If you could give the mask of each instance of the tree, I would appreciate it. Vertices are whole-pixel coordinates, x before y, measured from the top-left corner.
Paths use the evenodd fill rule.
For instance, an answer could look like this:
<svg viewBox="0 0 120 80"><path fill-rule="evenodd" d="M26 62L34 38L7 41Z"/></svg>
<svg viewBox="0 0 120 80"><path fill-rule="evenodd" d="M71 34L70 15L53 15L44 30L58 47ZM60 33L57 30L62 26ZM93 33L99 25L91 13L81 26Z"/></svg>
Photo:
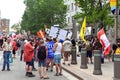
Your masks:
<svg viewBox="0 0 120 80"><path fill-rule="evenodd" d="M22 29L29 30L33 33L36 33L39 29L43 29L44 27L44 25L46 25L50 27L51 26L55 24L59 24L61 27L65 27L66 23L65 25L65 16L67 8L66 5L65 6L63 0L56 0L58 1L54 0L24 0L24 2L26 6L26 8L24 14L22 18L22 22L21 23Z"/></svg>
<svg viewBox="0 0 120 80"><path fill-rule="evenodd" d="M76 19L81 18L83 18L85 15L87 18L87 23L90 24L91 23L96 25L92 25L97 27L95 28L99 28L96 26L99 22L100 25L99 26L100 28L112 25L113 23L114 22L112 17L108 15L111 13L110 10L110 6L108 0L75 0L77 5L78 3L80 8L81 8L82 11L83 12L76 15L75 16Z"/></svg>
<svg viewBox="0 0 120 80"><path fill-rule="evenodd" d="M19 23L13 24L11 28L17 31L18 34L20 31L21 26L20 28L20 21Z"/></svg>

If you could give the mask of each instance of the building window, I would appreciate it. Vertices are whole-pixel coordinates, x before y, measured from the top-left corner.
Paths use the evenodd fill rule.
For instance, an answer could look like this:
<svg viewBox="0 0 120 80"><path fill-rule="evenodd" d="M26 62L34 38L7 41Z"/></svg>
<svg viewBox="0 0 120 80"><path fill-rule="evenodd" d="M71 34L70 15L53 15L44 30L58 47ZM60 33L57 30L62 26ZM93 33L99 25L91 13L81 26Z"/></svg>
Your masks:
<svg viewBox="0 0 120 80"><path fill-rule="evenodd" d="M75 6L75 11L77 11L77 6Z"/></svg>
<svg viewBox="0 0 120 80"><path fill-rule="evenodd" d="M68 23L70 23L70 17L68 17Z"/></svg>
<svg viewBox="0 0 120 80"><path fill-rule="evenodd" d="M71 6L71 10L74 10L74 4L72 2Z"/></svg>
<svg viewBox="0 0 120 80"><path fill-rule="evenodd" d="M71 10L70 9L70 5L67 5L67 11Z"/></svg>

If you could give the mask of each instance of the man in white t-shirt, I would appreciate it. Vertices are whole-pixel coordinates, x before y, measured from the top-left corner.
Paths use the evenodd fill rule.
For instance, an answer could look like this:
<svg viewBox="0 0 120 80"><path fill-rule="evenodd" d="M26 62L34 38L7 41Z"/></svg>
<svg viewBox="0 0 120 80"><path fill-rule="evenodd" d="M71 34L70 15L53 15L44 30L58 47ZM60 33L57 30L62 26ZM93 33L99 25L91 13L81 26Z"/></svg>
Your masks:
<svg viewBox="0 0 120 80"><path fill-rule="evenodd" d="M63 43L63 47L64 55L64 60L63 64L65 65L65 61L68 57L68 66L70 66L70 56L72 48L72 44L70 40L67 38L66 39Z"/></svg>

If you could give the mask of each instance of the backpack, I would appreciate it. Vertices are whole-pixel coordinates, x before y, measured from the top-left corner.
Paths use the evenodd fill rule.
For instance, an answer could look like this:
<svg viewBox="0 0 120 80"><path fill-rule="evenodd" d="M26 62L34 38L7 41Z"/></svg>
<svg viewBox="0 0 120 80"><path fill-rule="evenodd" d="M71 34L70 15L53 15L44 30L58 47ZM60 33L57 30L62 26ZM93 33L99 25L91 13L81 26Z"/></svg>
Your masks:
<svg viewBox="0 0 120 80"><path fill-rule="evenodd" d="M86 43L86 49L87 51L91 51L92 49L91 43L88 41Z"/></svg>
<svg viewBox="0 0 120 80"><path fill-rule="evenodd" d="M39 60L44 60L46 57L46 47L44 46L39 46L38 51L38 55L37 56Z"/></svg>

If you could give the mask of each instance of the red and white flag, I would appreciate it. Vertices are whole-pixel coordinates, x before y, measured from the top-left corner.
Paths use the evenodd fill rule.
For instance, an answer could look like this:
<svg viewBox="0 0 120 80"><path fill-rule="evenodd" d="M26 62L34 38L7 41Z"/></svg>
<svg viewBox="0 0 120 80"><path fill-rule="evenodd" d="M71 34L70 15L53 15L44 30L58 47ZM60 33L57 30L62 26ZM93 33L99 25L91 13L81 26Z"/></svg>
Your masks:
<svg viewBox="0 0 120 80"><path fill-rule="evenodd" d="M40 29L37 33L38 37L42 39L44 39L44 32L41 30Z"/></svg>
<svg viewBox="0 0 120 80"><path fill-rule="evenodd" d="M107 38L105 34L103 27L97 34L98 39L100 43L101 43L104 50L103 52L105 57L106 57L106 55L110 53L110 43Z"/></svg>
<svg viewBox="0 0 120 80"><path fill-rule="evenodd" d="M17 37L15 33L12 33L12 37L13 41L15 39L17 39Z"/></svg>

